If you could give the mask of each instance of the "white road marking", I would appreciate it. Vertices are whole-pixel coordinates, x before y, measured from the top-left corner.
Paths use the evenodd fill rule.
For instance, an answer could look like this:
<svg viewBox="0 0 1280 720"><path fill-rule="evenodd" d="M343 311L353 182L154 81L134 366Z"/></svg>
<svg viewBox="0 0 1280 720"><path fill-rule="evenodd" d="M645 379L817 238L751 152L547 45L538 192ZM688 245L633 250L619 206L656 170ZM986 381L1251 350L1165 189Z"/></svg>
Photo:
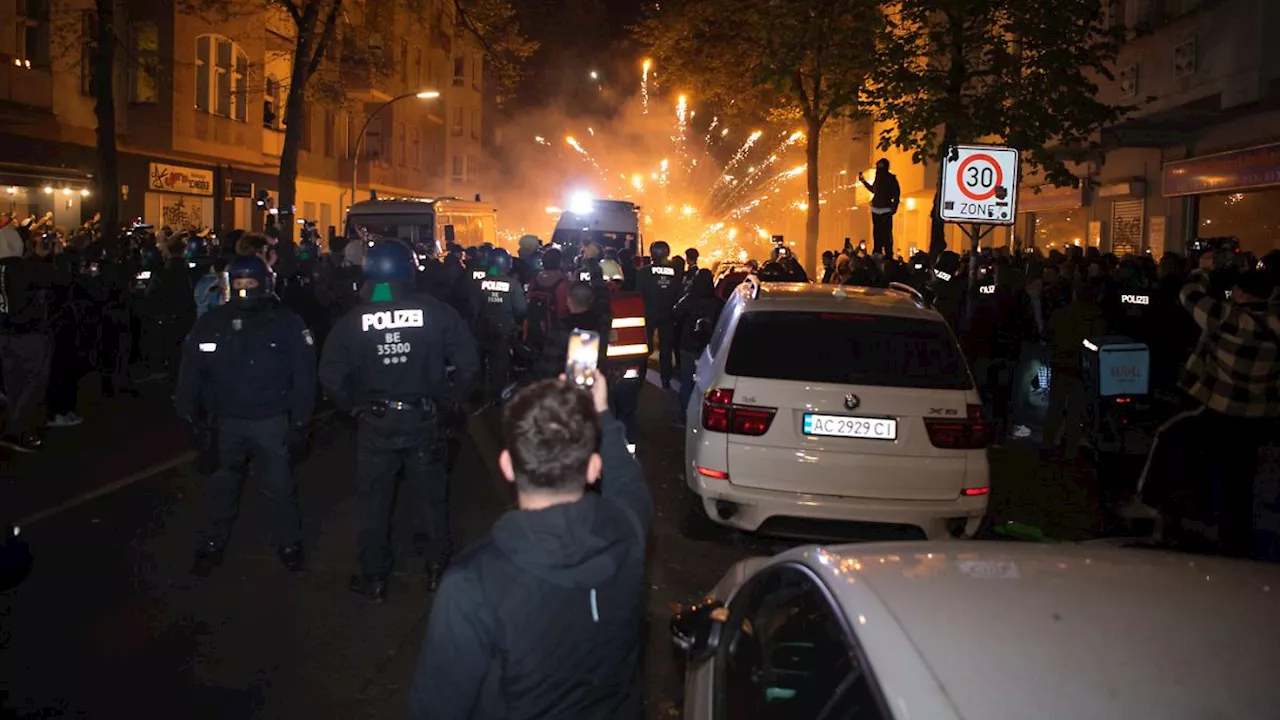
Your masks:
<svg viewBox="0 0 1280 720"><path fill-rule="evenodd" d="M13 523L19 526L29 526L85 504L166 471L193 461L200 457L197 451L189 451L182 454L158 463L119 479L75 496L55 506L38 511ZM311 422L314 429L333 415L334 410L325 410L315 415Z"/></svg>

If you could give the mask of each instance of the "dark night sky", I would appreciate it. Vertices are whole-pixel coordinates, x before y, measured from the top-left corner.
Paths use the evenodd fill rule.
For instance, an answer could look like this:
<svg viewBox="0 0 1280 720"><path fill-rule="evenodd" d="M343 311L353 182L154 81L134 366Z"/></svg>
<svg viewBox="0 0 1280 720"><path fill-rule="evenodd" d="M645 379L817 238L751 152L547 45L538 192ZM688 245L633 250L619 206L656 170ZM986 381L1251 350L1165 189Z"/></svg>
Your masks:
<svg viewBox="0 0 1280 720"><path fill-rule="evenodd" d="M642 0L517 0L523 26L528 34L540 43L540 48L529 64L527 76L520 93L520 105L525 107L558 106L586 115L608 115L612 110L617 97L630 94L638 80L636 70L640 51L629 37L627 27L640 20ZM598 71L604 84L618 92L600 94L589 80L588 74L592 70Z"/></svg>

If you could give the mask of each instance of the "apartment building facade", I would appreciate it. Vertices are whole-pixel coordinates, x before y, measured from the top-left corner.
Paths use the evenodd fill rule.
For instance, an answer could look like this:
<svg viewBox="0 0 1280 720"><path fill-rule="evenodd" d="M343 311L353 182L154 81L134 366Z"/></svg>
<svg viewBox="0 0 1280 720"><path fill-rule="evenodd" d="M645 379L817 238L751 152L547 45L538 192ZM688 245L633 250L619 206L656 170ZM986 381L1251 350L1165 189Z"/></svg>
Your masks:
<svg viewBox="0 0 1280 720"><path fill-rule="evenodd" d="M1266 50L1280 31L1280 4L1271 0L1109 0L1108 15L1134 32L1117 57L1116 80L1100 87L1101 98L1110 103L1140 104L1123 122L1102 132L1099 157L1075 169L1086 180L1079 189L1044 188L1038 195L1027 182L1019 198L1019 233L1036 246L1093 245L1119 254L1149 251L1157 257L1167 251L1183 252L1196 237L1237 236L1243 248L1261 254L1280 247L1280 58Z"/></svg>
<svg viewBox="0 0 1280 720"><path fill-rule="evenodd" d="M1131 32L1116 61L1116 81L1100 85L1100 96L1105 102L1137 106L1120 123L1101 132L1090 161L1071 167L1082 182L1079 188L1056 188L1025 171L1020 185L1017 223L996 229L983 243L998 246L1015 243L1047 249L1091 245L1119 253L1182 251L1197 237L1236 236L1244 249L1261 254L1280 247L1280 56L1266 50L1269 40L1280 35L1280 3L1273 0L1100 0L1111 22L1123 23ZM841 189L823 209L823 245L845 237L870 238L869 194L843 178L855 178L859 169L872 179L874 161L887 157L902 187L902 203L895 219L895 247L903 254L927 248L937 171L934 163L913 164L908 153L874 148L883 124L857 123L838 128L837 138L824 143L823 185ZM955 251L969 246L959 226L947 227L948 246Z"/></svg>
<svg viewBox="0 0 1280 720"><path fill-rule="evenodd" d="M115 78L121 217L175 227L262 228L265 218L254 197L278 198L278 170L286 126L285 107L295 42L293 24L286 15L263 11L219 22L175 10L175 3L120 3L116 8L122 21ZM408 16L402 9L374 18L356 18L371 25L334 43L327 58L376 58L376 64L335 62L313 84L303 116L295 217L341 230L343 214L353 198L364 199L374 190L381 196L470 196L481 191L482 87L466 73L461 87L453 80L457 65L480 78L483 65L475 46L455 30L454 3L433 0L422 15ZM95 124L89 67L97 20L88 0L81 7L42 0L5 0L0 11L0 47L0 189L0 210L18 213L54 211L56 224L73 228L94 212ZM455 139L446 124L456 108L465 108L466 134ZM440 96L421 100L415 94L429 91Z"/></svg>

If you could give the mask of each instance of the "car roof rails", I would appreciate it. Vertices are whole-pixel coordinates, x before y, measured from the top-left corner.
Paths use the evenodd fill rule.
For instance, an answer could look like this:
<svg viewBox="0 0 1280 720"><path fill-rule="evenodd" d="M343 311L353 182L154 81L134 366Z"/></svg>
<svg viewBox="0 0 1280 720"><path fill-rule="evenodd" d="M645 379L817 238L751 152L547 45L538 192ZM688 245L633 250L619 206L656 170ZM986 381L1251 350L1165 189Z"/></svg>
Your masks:
<svg viewBox="0 0 1280 720"><path fill-rule="evenodd" d="M930 305L923 295L915 288L902 282L889 282L888 289L895 291L905 293L913 297L916 304L923 309L931 309Z"/></svg>

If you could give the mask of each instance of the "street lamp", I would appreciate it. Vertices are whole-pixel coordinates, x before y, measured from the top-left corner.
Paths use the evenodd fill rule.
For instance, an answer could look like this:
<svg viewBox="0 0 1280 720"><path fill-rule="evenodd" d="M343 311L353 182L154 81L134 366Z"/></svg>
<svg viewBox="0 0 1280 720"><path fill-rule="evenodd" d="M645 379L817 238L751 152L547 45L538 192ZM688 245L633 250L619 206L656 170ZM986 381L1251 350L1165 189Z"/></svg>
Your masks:
<svg viewBox="0 0 1280 720"><path fill-rule="evenodd" d="M359 155L366 133L372 121L382 110L398 101L411 98L423 100L433 100L441 97L441 93L433 90L427 90L408 93L395 97L385 102L369 114L357 138L352 156L353 164L352 171L351 204L354 204L357 190L357 182Z"/></svg>

